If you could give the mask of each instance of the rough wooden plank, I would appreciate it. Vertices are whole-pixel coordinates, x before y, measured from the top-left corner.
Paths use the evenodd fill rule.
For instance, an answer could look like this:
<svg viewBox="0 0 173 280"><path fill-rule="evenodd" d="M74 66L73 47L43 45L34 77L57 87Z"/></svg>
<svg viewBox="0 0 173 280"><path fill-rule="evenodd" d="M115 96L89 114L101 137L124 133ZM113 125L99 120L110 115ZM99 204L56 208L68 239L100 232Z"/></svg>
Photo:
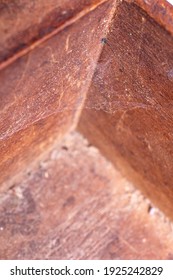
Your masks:
<svg viewBox="0 0 173 280"><path fill-rule="evenodd" d="M17 51L17 56L8 63L3 65L0 77L1 81L0 128L1 133L0 154L1 159L0 168L1 192L7 191L1 195L0 210L0 240L3 245L0 250L0 258L13 259L33 258L90 259L172 259L171 251L173 243L171 225L159 212L153 210L150 204L123 179L93 148L83 147L81 140L72 140L72 149L67 153L68 147L64 146L61 152L53 151L50 157L36 168L39 157L68 131L76 125L99 55L104 45L104 50L100 57L86 105L92 110L85 110L80 125L81 130L98 145L113 162L151 197L168 215L172 214L172 189L170 184L172 179L172 106L172 38L169 33L142 10L135 3L120 2L114 17L114 22L110 24L115 7L116 1L107 1L95 9L91 0L88 10L94 10L81 19L79 9L73 16L77 15L73 23L60 32L57 27L63 23L59 17L54 25L55 16L44 24L44 17L41 18L41 25L24 38L25 43L18 46L19 40L14 41L14 45L2 56L3 60L10 59ZM16 179L12 177L25 170L28 165L34 169L26 177L20 173ZM111 29L107 37L108 25ZM13 6L10 1L7 9ZM31 161L36 161L35 165L31 165ZM18 53L24 48L26 52ZM40 32L42 26L45 33ZM85 9L87 2L83 1Z"/></svg>
<svg viewBox="0 0 173 280"><path fill-rule="evenodd" d="M30 47L33 48L35 43L45 37L51 33L56 33L56 31L60 26L67 25L68 22L74 22L78 18L91 11L96 8L100 4L106 1L102 0L84 0L80 1L76 0L48 0L50 1L42 0L30 0L32 1L24 0L18 0L16 1L6 0L0 2L0 39L1 37L0 46L0 61L1 63L8 60L12 57L20 56L23 52L22 51L26 52L26 49Z"/></svg>
<svg viewBox="0 0 173 280"><path fill-rule="evenodd" d="M139 187L166 213L173 218L173 190L172 186L173 180L173 163L172 159L173 153L173 136L172 132L173 114L173 38L171 34L161 26L136 4L123 1L117 8L114 19L110 28L107 38L103 40L104 48L97 66L91 87L89 91L86 103L86 108L83 113L79 127L82 132L107 155L122 172Z"/></svg>
<svg viewBox="0 0 173 280"><path fill-rule="evenodd" d="M12 184L13 176L18 176L18 173L27 168L30 163L35 160L58 139L61 139L65 132L71 130L74 126L80 113L97 61L101 48L100 39L106 32L108 23L112 16L113 2L109 1L99 6L94 10L57 34L46 41L26 55L18 59L0 72L0 81L1 85L0 92L0 175L1 192Z"/></svg>
<svg viewBox="0 0 173 280"><path fill-rule="evenodd" d="M77 132L67 136L60 145L53 149L35 169L21 178L21 183L14 186L7 192L0 197L0 259L6 259L168 259L172 258L173 239L171 223L157 210L128 182L113 167L95 148L90 146Z"/></svg>
<svg viewBox="0 0 173 280"><path fill-rule="evenodd" d="M146 11L150 16L152 18L156 21L168 31L172 34L173 34L173 7L168 1L164 0L127 0L127 1L136 3L140 7Z"/></svg>

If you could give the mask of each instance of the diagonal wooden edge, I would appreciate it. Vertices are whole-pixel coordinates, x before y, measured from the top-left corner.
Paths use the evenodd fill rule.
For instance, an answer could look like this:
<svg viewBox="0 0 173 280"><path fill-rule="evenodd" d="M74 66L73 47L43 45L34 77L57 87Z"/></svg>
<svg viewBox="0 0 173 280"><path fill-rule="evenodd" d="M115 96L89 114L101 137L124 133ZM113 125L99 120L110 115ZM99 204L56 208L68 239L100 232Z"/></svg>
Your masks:
<svg viewBox="0 0 173 280"><path fill-rule="evenodd" d="M56 28L53 31L46 34L41 38L37 39L24 48L13 53L5 60L0 63L0 71L15 61L21 57L25 55L40 45L44 42L48 40L52 37L54 36L65 28L71 25L78 20L84 16L97 8L97 7L106 2L108 2L108 0L96 0L98 1L93 1L93 4L88 6L86 6L86 8L77 13L73 15L73 17L68 19Z"/></svg>
<svg viewBox="0 0 173 280"><path fill-rule="evenodd" d="M108 62L109 56L107 49L111 47L115 57L106 64L107 69L106 74L98 69L94 78L92 86L89 92L86 106L78 126L80 132L88 138L92 144L96 145L103 154L113 162L115 166L119 168L125 176L144 191L146 196L150 197L169 217L173 218L172 213L172 198L173 194L172 187L172 160L170 156L172 149L172 139L166 136L171 135L172 121L172 108L171 104L172 94L172 47L173 39L171 31L173 18L173 8L169 3L161 1L152 1L150 6L151 0L132 0L134 1L124 0L115 13L116 17L111 29L112 31L108 37L109 45L104 50L102 56ZM142 105L146 104L147 96L149 92L151 100L157 100L151 108L147 107L137 107L133 105L133 101L142 101ZM162 107L165 112L162 119ZM157 109L157 104L161 104L160 109ZM152 146L147 146L149 142ZM126 104L124 108L124 100Z"/></svg>
<svg viewBox="0 0 173 280"><path fill-rule="evenodd" d="M127 2L133 2L139 6L149 14L150 16L151 17L161 25L168 31L173 35L173 7L170 3L165 0L127 0Z"/></svg>
<svg viewBox="0 0 173 280"><path fill-rule="evenodd" d="M50 38L38 47L36 45L34 50L25 55L20 59L11 64L1 72L1 79L2 83L1 92L1 118L0 129L3 136L1 143L1 172L0 180L2 192L15 182L20 180L20 176L24 169L33 162L38 162L39 158L44 157L44 152L51 148L55 142L60 141L65 133L76 128L77 123L84 105L84 102L102 49L101 38L106 36L109 28L110 22L115 13L117 0L111 0L104 2L91 12L82 17L76 22L70 25L67 30L63 30L54 36L51 34ZM18 156L17 164L7 162L6 159ZM38 95L44 85L44 98L39 101ZM31 77L32 82L30 84L30 74L36 66L34 78ZM8 166L7 173L2 171L6 163ZM9 99L6 107L7 94ZM17 78L12 78L15 72ZM76 64L81 66L77 69ZM5 153L4 143L7 150ZM28 152L31 147L32 153ZM71 36L69 45L69 35ZM8 81L7 86L4 81ZM11 126L9 132L9 123ZM18 125L15 124L17 119ZM26 59L30 56L30 60ZM17 97L13 100L13 96Z"/></svg>
<svg viewBox="0 0 173 280"><path fill-rule="evenodd" d="M36 39L27 46L20 50L20 49L16 52L12 53L8 58L0 63L0 70L4 69L6 67L12 63L19 58L23 56L31 51L44 42L49 39L68 26L69 26L79 19L84 16L88 13L95 9L100 5L109 0L96 0L98 1L93 1L93 4L88 6L87 7L76 14L74 14L72 18L67 19L67 20L64 24L64 22L59 26L52 31L52 32L45 34L42 38ZM173 34L173 7L171 4L164 0L124 0L127 2L134 3L141 7L143 9L155 20L160 24L168 31L172 34ZM121 2L123 0L117 0L117 2Z"/></svg>

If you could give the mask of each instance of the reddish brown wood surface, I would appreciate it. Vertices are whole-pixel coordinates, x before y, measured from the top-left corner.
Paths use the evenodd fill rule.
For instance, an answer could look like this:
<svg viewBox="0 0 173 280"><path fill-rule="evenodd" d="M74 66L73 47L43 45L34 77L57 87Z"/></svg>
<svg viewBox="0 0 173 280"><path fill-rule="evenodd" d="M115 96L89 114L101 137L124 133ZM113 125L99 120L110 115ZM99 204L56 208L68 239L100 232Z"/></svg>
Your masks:
<svg viewBox="0 0 173 280"><path fill-rule="evenodd" d="M63 138L64 134L76 129L78 121L81 116L78 128L120 169L122 173L139 187L166 213L173 218L172 206L173 192L172 185L173 163L172 132L173 66L172 7L164 1L96 1L92 0L72 1L47 1L8 1L0 2L0 34L1 38L0 49L0 159L0 244L0 259L7 259L139 259L172 259L173 240L172 235L172 224L134 189L96 150L85 142L78 134L70 135L62 142L61 148L52 148Z"/></svg>
<svg viewBox="0 0 173 280"><path fill-rule="evenodd" d="M26 0L22 0L13 1L9 0L5 0L0 2L0 35L1 39L0 46L0 57L1 67L8 64L8 59L10 63L11 59L14 55L14 61L16 57L19 57L31 50L37 45L51 36L57 33L59 28L63 27L64 23L68 25L72 22L96 8L95 7L106 0L84 0L80 1L76 0L57 0L48 0L50 1L42 0L32 0L30 1ZM2 62L6 61L6 64L2 63Z"/></svg>
<svg viewBox="0 0 173 280"><path fill-rule="evenodd" d="M163 210L173 218L173 190L172 186L173 180L173 145L173 136L172 131L173 117L173 38L168 31L161 26L136 4L123 1L117 8L103 51L98 62L92 84L87 97L86 108L83 113L80 124L80 130L99 147L108 158L112 160L124 174L145 192Z"/></svg>
<svg viewBox="0 0 173 280"><path fill-rule="evenodd" d="M162 26L172 34L173 34L173 6L165 0L127 0L132 3L134 2L140 7L145 10L148 14L152 18L158 23Z"/></svg>
<svg viewBox="0 0 173 280"><path fill-rule="evenodd" d="M36 160L48 148L53 145L54 141L61 139L65 132L73 128L76 122L88 89L101 47L100 42L100 38L105 34L108 23L111 17L112 1L103 4L65 29L38 46L26 55L18 59L0 72L0 96L1 100L0 105L0 177L1 191L7 188L13 182L13 176L18 176L18 173L27 168L29 163Z"/></svg>
<svg viewBox="0 0 173 280"><path fill-rule="evenodd" d="M36 168L22 178L21 183L14 186L7 192L0 195L0 259L172 259L173 238L172 231L172 225L158 210L151 208L151 204L123 178L103 156L93 147L88 145L87 141L77 134L67 135L59 147L54 148Z"/></svg>

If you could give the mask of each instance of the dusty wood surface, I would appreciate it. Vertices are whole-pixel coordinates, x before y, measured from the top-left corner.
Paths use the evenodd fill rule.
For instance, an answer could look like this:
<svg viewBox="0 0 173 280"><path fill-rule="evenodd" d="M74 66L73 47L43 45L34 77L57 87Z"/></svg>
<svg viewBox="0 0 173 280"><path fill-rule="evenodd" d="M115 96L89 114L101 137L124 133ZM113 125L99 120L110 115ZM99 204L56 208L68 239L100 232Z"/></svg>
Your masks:
<svg viewBox="0 0 173 280"><path fill-rule="evenodd" d="M0 1L0 35L1 39L0 46L0 69L12 61L26 53L54 34L56 34L60 28L64 29L63 25L68 25L75 21L79 18L90 12L98 6L109 0L80 0L82 1L74 0L52 0L46 1L46 0L30 1L26 0L22 1L20 0L16 1L6 0ZM135 3L144 9L152 17L169 31L173 34L173 8L166 0L125 0L128 2ZM123 0L116 0L117 4Z"/></svg>
<svg viewBox="0 0 173 280"><path fill-rule="evenodd" d="M1 64L6 65L11 59L14 55L14 59L19 56L19 57L24 53L34 48L36 43L42 42L42 39L47 39L47 36L55 34L58 32L59 28L64 28L64 25L68 25L84 15L90 12L94 9L100 4L107 1L103 0L56 0L48 0L50 1L42 0L29 0L20 0L14 1L8 0L4 0L0 2L0 39L1 37L0 46L0 60ZM2 64L5 60L6 64Z"/></svg>
<svg viewBox="0 0 173 280"><path fill-rule="evenodd" d="M172 215L172 130L172 110L173 54L172 50L173 40L170 34L172 30L172 7L167 5L163 8L162 1L147 2L142 0L130 1L80 1L60 1L50 1L47 10L45 1L29 1L1 1L0 6L0 15L2 19L0 26L1 41L0 46L0 80L1 84L0 101L0 193L0 259L164 259L172 259L173 240L172 235L172 224L128 183L99 153L95 148L91 147L77 134L70 135L65 139L62 147L54 148L55 144L70 130L75 128L87 93L90 86L86 107L80 123L80 128L115 164L168 214ZM50 154L46 156L47 150L51 150ZM120 4L116 9L115 3Z"/></svg>
<svg viewBox="0 0 173 280"><path fill-rule="evenodd" d="M75 133L66 137L60 146L55 147L36 168L22 178L21 183L11 187L11 189L0 197L0 259L7 259L172 259L173 241L172 226L159 211L151 207L150 203L124 179L104 157L99 154L98 150L91 146L79 134Z"/></svg>
<svg viewBox="0 0 173 280"><path fill-rule="evenodd" d="M173 195L170 189L172 169L171 155L172 151L172 136L171 132L172 124L172 44L172 37L163 27L171 31L172 8L169 4L165 4L161 1L148 2L142 1L81 1L78 6L76 1L49 1L49 8L45 9L46 2L34 1L17 2L5 1L1 2L1 24L0 29L3 47L1 45L2 57L0 80L1 84L0 123L0 182L2 191L12 184L11 180L18 172L23 170L33 159L37 159L45 150L53 145L54 139L62 137L68 130L74 127L80 114L103 44L100 38L106 38L109 26L108 41L101 56L95 75L92 88L95 100L89 95L90 102L89 107L93 107L92 117L87 117L87 122L98 127L97 122L103 122L101 129L103 133L103 123L106 127L104 134L107 134L107 141L111 143L109 153L113 155L111 148L119 150L120 155L123 159L123 170L126 162L130 169L129 173L135 173L133 177L140 177L137 181L143 182L143 176L147 181L146 193L150 195L150 188L156 188L156 192L151 192L155 199L162 205L166 201L168 212L172 211L172 202L167 197L167 192ZM118 126L121 127L121 122L128 117L122 132L115 130L117 116L119 120ZM109 113L101 115L93 110L100 108ZM158 185L168 189L160 195ZM107 150L107 142L102 141L101 145ZM139 157L132 155L134 148ZM114 24L110 23L114 11ZM148 12L150 16L141 10L139 6ZM34 6L32 21L30 16ZM156 23L155 18L162 26ZM24 24L20 24L25 19ZM126 139L130 137L130 142ZM95 95L95 86L97 91Z"/></svg>
<svg viewBox="0 0 173 280"><path fill-rule="evenodd" d="M66 131L74 127L81 110L97 61L101 49L100 38L105 34L114 9L112 0L92 10L88 15L81 18L55 35L27 54L8 66L0 72L0 82L1 84L0 93L0 176L1 192L9 186L9 180L12 185L13 176L18 176L18 172L26 168L31 161L36 160L47 149L52 146L57 136L60 140Z"/></svg>
<svg viewBox="0 0 173 280"><path fill-rule="evenodd" d="M172 186L173 180L173 163L172 159L173 153L173 134L172 134L173 114L173 37L146 13L135 4L123 2L116 8L116 13L108 34L107 39L104 43L104 49L99 59L91 87L88 93L85 109L83 113L79 127L82 132L107 155L124 174L138 186L141 187L150 198L169 215L173 218L173 190Z"/></svg>
<svg viewBox="0 0 173 280"><path fill-rule="evenodd" d="M146 11L151 17L172 34L173 34L173 5L172 5L165 0L127 0L127 2L136 3L140 7Z"/></svg>

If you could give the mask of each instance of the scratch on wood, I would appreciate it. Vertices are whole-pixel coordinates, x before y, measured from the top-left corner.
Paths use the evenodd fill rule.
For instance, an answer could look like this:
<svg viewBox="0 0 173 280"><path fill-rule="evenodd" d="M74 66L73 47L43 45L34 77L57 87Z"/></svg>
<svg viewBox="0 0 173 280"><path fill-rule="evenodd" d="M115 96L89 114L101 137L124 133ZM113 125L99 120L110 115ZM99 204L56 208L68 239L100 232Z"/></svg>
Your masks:
<svg viewBox="0 0 173 280"><path fill-rule="evenodd" d="M140 105L137 105L122 112L122 113L119 120L118 121L117 126L116 124L117 130L118 130L123 127L123 123L125 115L129 112L137 109L143 109L147 110L147 109L152 107L151 105L147 105L143 104L142 105L138 104ZM126 128L127 130L127 127Z"/></svg>
<svg viewBox="0 0 173 280"><path fill-rule="evenodd" d="M65 49L67 53L69 48L69 43L70 35L68 35L66 40Z"/></svg>
<svg viewBox="0 0 173 280"><path fill-rule="evenodd" d="M118 121L117 125L116 126L117 130L120 130L121 127L123 127L123 122L125 115L127 112L128 111L126 111L122 112L122 113L119 120Z"/></svg>
<svg viewBox="0 0 173 280"><path fill-rule="evenodd" d="M58 103L58 108L60 111L61 102L64 95L64 88L63 77L61 81L62 85L61 83L61 88L60 95Z"/></svg>
<svg viewBox="0 0 173 280"><path fill-rule="evenodd" d="M126 240L121 236L119 236L119 238L130 250L136 254L137 254L137 257L139 255L139 251L138 251Z"/></svg>
<svg viewBox="0 0 173 280"><path fill-rule="evenodd" d="M50 62L53 63L58 63L58 62L55 58L54 54L51 47L49 46L46 48L49 50L51 59Z"/></svg>
<svg viewBox="0 0 173 280"><path fill-rule="evenodd" d="M62 86L61 87L60 91L60 95L58 103L58 109L60 112L61 101L64 95L64 88L63 77L61 77ZM51 46L47 47L50 52L51 60L49 61L53 64L54 62L54 64L59 62L60 61L56 60L53 52L51 47L49 47ZM69 35L67 38L68 40Z"/></svg>

